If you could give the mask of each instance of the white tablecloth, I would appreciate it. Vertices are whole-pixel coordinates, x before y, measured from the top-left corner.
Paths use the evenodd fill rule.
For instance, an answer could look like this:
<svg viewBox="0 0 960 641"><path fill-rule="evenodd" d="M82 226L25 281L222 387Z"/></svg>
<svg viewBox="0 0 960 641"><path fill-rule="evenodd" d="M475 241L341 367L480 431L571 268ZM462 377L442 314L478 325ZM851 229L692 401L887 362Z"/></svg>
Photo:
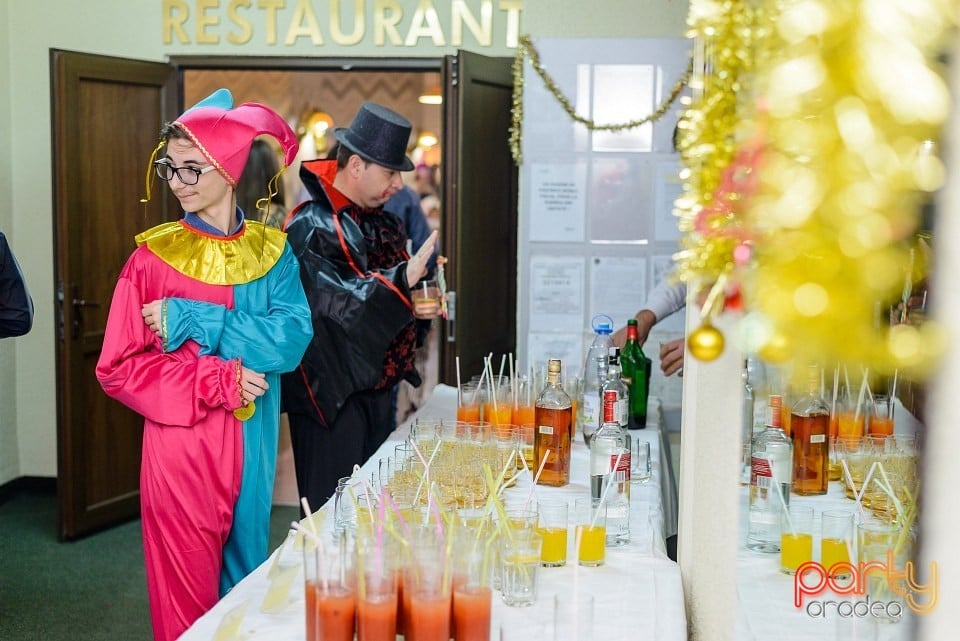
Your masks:
<svg viewBox="0 0 960 641"><path fill-rule="evenodd" d="M542 639L553 625L553 594L572 592L575 580L579 591L595 596L595 638L612 641L648 638L663 641L687 641L687 631L680 568L666 557L664 537L676 533L676 486L671 476L664 480L663 472L669 471L669 450L660 445L667 442L659 428L659 404L652 398L648 429L631 431L631 436L651 442L652 478L648 483L631 487L631 542L624 547L607 549L606 565L598 568L580 568L573 563L561 568L541 568L538 600L532 607L520 609L507 607L495 593L492 614L491 639L498 639L501 624L533 641ZM182 641L242 639L246 641L297 641L305 638L303 579L301 564L301 553L288 541L181 636ZM360 471L369 476L382 454L392 453L395 445L404 439L414 418L451 418L455 416L456 389L439 384L428 401L407 424L400 427ZM537 497L589 497L588 450L580 440L572 447L571 484L562 488L536 487ZM284 604L277 613L267 614L260 610L271 583L266 576L276 560L277 567L290 567L295 576ZM506 503L525 501L533 479L526 475L504 493ZM240 620L234 635L225 634L225 621Z"/></svg>

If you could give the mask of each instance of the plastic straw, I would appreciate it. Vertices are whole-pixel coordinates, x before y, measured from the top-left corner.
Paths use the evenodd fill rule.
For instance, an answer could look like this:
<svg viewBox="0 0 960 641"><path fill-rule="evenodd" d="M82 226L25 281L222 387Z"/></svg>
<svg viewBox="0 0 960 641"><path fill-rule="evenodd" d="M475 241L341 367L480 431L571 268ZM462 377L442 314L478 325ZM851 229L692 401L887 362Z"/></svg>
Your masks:
<svg viewBox="0 0 960 641"><path fill-rule="evenodd" d="M831 407L831 411L832 415L836 416L836 405L838 393L839 377L839 365L837 365L834 370L833 387L833 394Z"/></svg>
<svg viewBox="0 0 960 641"><path fill-rule="evenodd" d="M490 398L492 403L495 417L494 424L498 424L498 412L496 396L496 391L494 387L491 361L488 357L485 361L485 366L489 373L487 381L490 394Z"/></svg>
<svg viewBox="0 0 960 641"><path fill-rule="evenodd" d="M862 522L865 518L865 514L860 498L855 488L855 485L845 459L841 458L841 467L847 482L853 490L857 507L860 513L860 519Z"/></svg>
<svg viewBox="0 0 960 641"><path fill-rule="evenodd" d="M789 513L789 508L783 495L779 482L776 482L776 479L772 479L772 483L782 507L792 536L797 537L797 532Z"/></svg>
<svg viewBox="0 0 960 641"><path fill-rule="evenodd" d="M313 535L316 536L318 535L315 525L313 522L312 515L313 513L311 509L307 497L301 497L300 502L305 514L307 522Z"/></svg>
<svg viewBox="0 0 960 641"><path fill-rule="evenodd" d="M611 472L608 477L599 501L598 507L604 505L611 486L613 485L613 480L618 470L623 452L621 450L617 455L614 465ZM590 526L591 528L595 527L597 518L600 511L596 511L591 520Z"/></svg>
<svg viewBox="0 0 960 641"><path fill-rule="evenodd" d="M462 406L463 402L462 395L461 383L460 362L459 355L456 355L455 358L457 390L458 406Z"/></svg>
<svg viewBox="0 0 960 641"><path fill-rule="evenodd" d="M548 459L548 457L551 451L550 448L547 448L532 483L530 491L523 507L526 510L530 502L534 495L536 486Z"/></svg>
<svg viewBox="0 0 960 641"><path fill-rule="evenodd" d="M902 503L901 503L893 490L893 487L882 463L879 461L876 463L885 484L879 483L878 484L881 488L889 497L893 502L898 514L903 514L904 512Z"/></svg>
<svg viewBox="0 0 960 641"><path fill-rule="evenodd" d="M290 526L298 532L303 534L315 544L319 555L317 571L317 575L321 582L323 591L328 591L328 585L326 575L324 569L326 565L325 558L325 552L322 540L318 535L307 528L301 526L299 522L293 521Z"/></svg>
<svg viewBox="0 0 960 641"><path fill-rule="evenodd" d="M894 400L896 397L896 393L898 377L898 369L895 369L891 388L889 401L888 406L888 418L893 418L893 411Z"/></svg>
<svg viewBox="0 0 960 641"><path fill-rule="evenodd" d="M867 378L869 374L869 368L865 368L863 374L863 376L855 412L854 423L859 419L860 409L863 403L867 387Z"/></svg>
<svg viewBox="0 0 960 641"><path fill-rule="evenodd" d="M473 393L471 401L471 405L475 405L477 402L477 398L479 393L483 386L484 381L486 376L486 367L484 367L482 371L481 376Z"/></svg>
<svg viewBox="0 0 960 641"><path fill-rule="evenodd" d="M501 360L498 376L497 384L499 387L502 383L503 372L505 367L506 361L506 354L503 354Z"/></svg>

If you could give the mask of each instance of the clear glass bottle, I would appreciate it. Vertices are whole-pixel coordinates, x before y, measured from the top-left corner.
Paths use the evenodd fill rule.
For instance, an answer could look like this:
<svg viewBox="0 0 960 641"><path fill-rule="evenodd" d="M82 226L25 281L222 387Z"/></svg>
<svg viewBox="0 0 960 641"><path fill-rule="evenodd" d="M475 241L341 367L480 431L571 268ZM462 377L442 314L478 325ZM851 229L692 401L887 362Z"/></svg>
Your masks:
<svg viewBox="0 0 960 641"><path fill-rule="evenodd" d="M582 409L583 421L581 427L584 443L589 447L593 436L599 428L602 420L601 383L606 380L608 367L607 361L608 357L607 350L595 357L592 367L594 374L589 380L585 376L583 386L583 394Z"/></svg>
<svg viewBox="0 0 960 641"><path fill-rule="evenodd" d="M629 319L627 323L627 338L622 351L620 359L623 377L629 389L628 416L628 429L645 429L651 370L651 360L646 357L638 340L638 327L636 319Z"/></svg>
<svg viewBox="0 0 960 641"><path fill-rule="evenodd" d="M793 491L799 495L817 495L826 494L828 487L829 448L828 441L830 410L828 405L820 395L820 383L819 366L809 365L807 372L807 386L806 395L802 396L793 404L790 417L793 443Z"/></svg>
<svg viewBox="0 0 960 641"><path fill-rule="evenodd" d="M629 436L616 419L617 391L609 390L604 393L603 422L592 440L590 448L590 484L591 496L596 502L601 500L607 505L606 546L619 546L629 542L630 536L629 520L630 496L630 449Z"/></svg>
<svg viewBox="0 0 960 641"><path fill-rule="evenodd" d="M617 392L617 401L615 407L615 418L623 430L628 429L628 422L629 388L621 376L620 355L620 349L612 346L608 351L606 379L601 383L600 394L602 399L606 391L611 390Z"/></svg>
<svg viewBox="0 0 960 641"><path fill-rule="evenodd" d="M754 436L754 418L755 392L749 374L749 362L745 358L742 373L743 390L742 409L741 450L751 452L749 456L744 457L741 482L749 482L752 466L752 444Z"/></svg>
<svg viewBox="0 0 960 641"><path fill-rule="evenodd" d="M546 383L536 402L535 413L534 454L536 467L539 471L542 460L546 457L546 462L538 480L539 485L561 486L569 484L570 470L570 450L572 442L572 401L561 385L561 361L557 359L549 359Z"/></svg>
<svg viewBox="0 0 960 641"><path fill-rule="evenodd" d="M584 433L584 440L589 446L587 431L592 435L598 429L601 418L602 407L600 401L599 391L603 378L598 378L597 365L597 359L600 355L605 358L612 343L612 319L599 313L592 320L592 327L594 331L594 337L586 355L583 370L583 394L580 400L579 417L581 429ZM596 398L591 397L592 393Z"/></svg>
<svg viewBox="0 0 960 641"><path fill-rule="evenodd" d="M747 544L748 549L766 553L779 552L781 535L780 516L785 506L789 505L792 475L793 455L793 442L781 429L782 407L782 396L772 394L769 398L768 426L754 438L751 447L751 466Z"/></svg>

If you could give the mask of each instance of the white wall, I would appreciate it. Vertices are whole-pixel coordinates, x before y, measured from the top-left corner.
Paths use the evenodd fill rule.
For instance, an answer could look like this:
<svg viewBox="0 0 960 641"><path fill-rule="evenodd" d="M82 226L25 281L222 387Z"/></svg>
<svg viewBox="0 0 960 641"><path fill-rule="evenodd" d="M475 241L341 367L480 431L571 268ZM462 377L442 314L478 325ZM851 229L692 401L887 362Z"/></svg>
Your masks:
<svg viewBox="0 0 960 641"><path fill-rule="evenodd" d="M0 85L6 88L0 101L0 225L11 232L37 307L34 329L27 337L0 342L0 485L18 476L56 476L55 351L51 131L49 50L60 49L164 62L170 55L422 56L432 57L452 53L452 47L436 47L425 39L415 48L376 45L366 42L350 47L332 45L323 16L319 16L325 43L321 48L302 38L293 46L271 46L255 36L247 46L232 45L222 38L220 44L163 45L161 30L164 0L90 0L82 3L57 0L0 1ZM682 37L688 5L682 0L598 0L589 4L580 0L527 0L521 13L519 31L537 37ZM488 49L465 40L464 48L496 56L514 55L503 43L503 25ZM278 30L283 32L298 2L287 0L287 9L277 13ZM442 18L449 15L450 0L432 0ZM254 13L254 33L265 31L265 13ZM397 0L407 14L419 5L418 0ZM492 0L495 17L502 20L501 0ZM312 0L310 6L327 8L329 2ZM227 0L219 0L220 14L226 16ZM467 0L467 6L475 11L481 0ZM183 0L192 11L197 1Z"/></svg>

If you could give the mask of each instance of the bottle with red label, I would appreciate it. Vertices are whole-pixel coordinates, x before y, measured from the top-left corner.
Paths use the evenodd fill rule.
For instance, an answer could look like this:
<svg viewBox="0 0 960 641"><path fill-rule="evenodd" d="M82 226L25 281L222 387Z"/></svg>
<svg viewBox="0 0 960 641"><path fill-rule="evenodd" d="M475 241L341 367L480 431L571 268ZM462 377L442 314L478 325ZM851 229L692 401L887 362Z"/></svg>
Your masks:
<svg viewBox="0 0 960 641"><path fill-rule="evenodd" d="M781 429L782 411L782 395L771 395L769 399L769 415L766 428L754 437L751 444L751 465L747 546L750 550L767 553L776 553L780 551L781 531L780 516L789 504L792 474L793 441Z"/></svg>
<svg viewBox="0 0 960 641"><path fill-rule="evenodd" d="M591 496L595 503L604 502L607 511L606 528L606 543L607 547L625 545L630 539L629 517L630 497L630 437L620 425L617 414L618 393L614 390L607 390L603 397L603 419L599 429L593 437L590 446L590 482Z"/></svg>

